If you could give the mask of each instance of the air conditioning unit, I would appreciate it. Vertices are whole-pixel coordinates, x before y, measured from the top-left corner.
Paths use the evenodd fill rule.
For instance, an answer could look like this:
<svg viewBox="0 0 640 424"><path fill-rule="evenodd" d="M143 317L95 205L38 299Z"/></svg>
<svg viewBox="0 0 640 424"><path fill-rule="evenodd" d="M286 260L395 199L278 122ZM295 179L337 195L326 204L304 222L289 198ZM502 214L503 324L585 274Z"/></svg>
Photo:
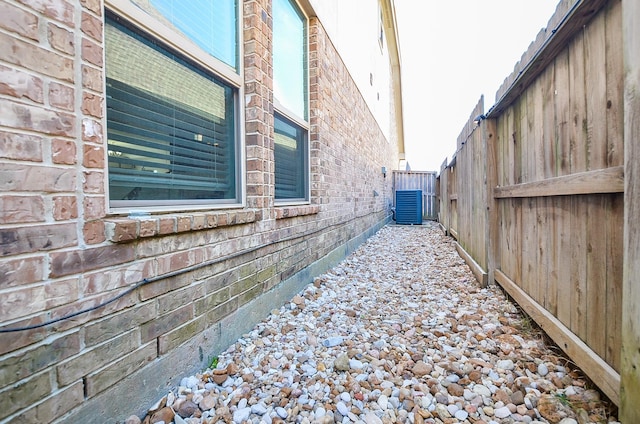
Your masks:
<svg viewBox="0 0 640 424"><path fill-rule="evenodd" d="M415 224L422 225L422 190L397 190L395 194L395 220L397 224L405 224L410 225Z"/></svg>

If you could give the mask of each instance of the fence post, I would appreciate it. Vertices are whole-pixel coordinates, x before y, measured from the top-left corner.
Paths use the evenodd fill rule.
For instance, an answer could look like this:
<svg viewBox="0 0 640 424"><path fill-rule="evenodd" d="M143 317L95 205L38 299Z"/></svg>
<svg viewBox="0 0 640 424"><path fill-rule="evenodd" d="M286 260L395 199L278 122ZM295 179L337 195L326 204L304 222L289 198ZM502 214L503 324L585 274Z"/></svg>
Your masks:
<svg viewBox="0 0 640 424"><path fill-rule="evenodd" d="M497 183L497 173L496 146L497 140L496 123L496 119L487 119L482 122L482 135L486 158L485 173L486 203L486 223L485 227L486 235L485 239L487 256L487 273L488 279L487 284L494 284L494 271L500 267L499 242L499 211L496 198L494 196L493 190Z"/></svg>
<svg viewBox="0 0 640 424"><path fill-rule="evenodd" d="M640 401L640 230L638 226L638 216L640 216L640 145L640 30L640 3L636 0L622 0L623 18L623 51L625 67L624 98L624 154L625 158L624 219L624 241L622 311L621 394L620 421L626 423L640 423L640 409L638 405Z"/></svg>

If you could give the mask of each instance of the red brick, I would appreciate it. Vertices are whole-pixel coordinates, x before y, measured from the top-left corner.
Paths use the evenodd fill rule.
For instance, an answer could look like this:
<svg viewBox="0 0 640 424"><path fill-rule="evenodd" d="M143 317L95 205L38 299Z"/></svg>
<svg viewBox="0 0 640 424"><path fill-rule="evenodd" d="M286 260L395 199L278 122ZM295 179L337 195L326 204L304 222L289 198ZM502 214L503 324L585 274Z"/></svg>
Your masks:
<svg viewBox="0 0 640 424"><path fill-rule="evenodd" d="M63 220L76 219L78 216L78 212L77 201L75 196L56 196L52 198L54 202L53 214L54 220L59 221Z"/></svg>
<svg viewBox="0 0 640 424"><path fill-rule="evenodd" d="M74 91L73 87L71 87L53 82L49 84L49 104L54 107L70 111L74 111Z"/></svg>
<svg viewBox="0 0 640 424"><path fill-rule="evenodd" d="M103 138L103 129L101 124L97 121L89 118L85 118L82 122L82 135L83 141L93 142L98 144L102 144Z"/></svg>
<svg viewBox="0 0 640 424"><path fill-rule="evenodd" d="M25 10L16 7L3 1L0 5L0 27L23 36L34 40L38 40L38 17L35 15Z"/></svg>
<svg viewBox="0 0 640 424"><path fill-rule="evenodd" d="M191 216L182 216L177 218L177 232L183 232L190 231L191 229Z"/></svg>
<svg viewBox="0 0 640 424"><path fill-rule="evenodd" d="M12 224L21 223L42 222L45 220L44 211L44 201L43 197L38 195L32 196L24 196L2 195L0 198L0 224Z"/></svg>
<svg viewBox="0 0 640 424"><path fill-rule="evenodd" d="M102 47L98 44L90 40L83 38L82 43L82 59L88 62L97 66L103 66L103 51Z"/></svg>
<svg viewBox="0 0 640 424"><path fill-rule="evenodd" d="M135 259L135 255L133 247L129 245L111 245L107 246L64 252L51 252L50 277L54 278L66 275L78 274L80 273L133 261Z"/></svg>
<svg viewBox="0 0 640 424"><path fill-rule="evenodd" d="M106 222L106 229L108 236L109 240L116 243L121 242L125 242L134 240L138 238L138 220L119 220L117 221L110 221Z"/></svg>
<svg viewBox="0 0 640 424"><path fill-rule="evenodd" d="M192 221L192 230L200 230L205 228L205 223L206 223L204 215L194 215Z"/></svg>
<svg viewBox="0 0 640 424"><path fill-rule="evenodd" d="M98 219L102 218L106 215L105 206L105 198L102 196L97 197L91 196L85 196L83 201L84 219L89 220Z"/></svg>
<svg viewBox="0 0 640 424"><path fill-rule="evenodd" d="M26 98L38 103L44 103L44 96L43 81L37 77L18 70L8 68L0 65L0 94L5 94L17 98Z"/></svg>
<svg viewBox="0 0 640 424"><path fill-rule="evenodd" d="M84 386L83 382L79 381L72 385L55 391L43 402L21 413L16 420L17 423L45 423L52 422L83 402L84 400Z"/></svg>
<svg viewBox="0 0 640 424"><path fill-rule="evenodd" d="M167 256L158 258L158 271L160 274L170 272L188 267L202 261L202 253L198 250L193 251L186 251L173 253Z"/></svg>
<svg viewBox="0 0 640 424"><path fill-rule="evenodd" d="M160 218L159 223L159 229L158 234L162 235L171 234L176 232L176 218L174 217L167 217L163 218Z"/></svg>
<svg viewBox="0 0 640 424"><path fill-rule="evenodd" d="M72 192L76 190L76 178L73 170L60 168L41 166L29 166L20 164L0 163L0 191L33 191L53 193L60 192Z"/></svg>
<svg viewBox="0 0 640 424"><path fill-rule="evenodd" d="M102 146L88 145L84 145L83 150L83 165L88 168L96 168L103 169L105 163L104 150Z"/></svg>
<svg viewBox="0 0 640 424"><path fill-rule="evenodd" d="M105 176L104 172L98 171L83 171L83 189L84 193L100 194L104 194L104 182Z"/></svg>
<svg viewBox="0 0 640 424"><path fill-rule="evenodd" d="M75 131L75 120L73 116L69 114L50 110L39 107L6 102L0 103L0 125L34 131L50 135L73 136Z"/></svg>
<svg viewBox="0 0 640 424"><path fill-rule="evenodd" d="M23 4L43 14L47 17L62 22L72 27L74 23L74 9L73 5L65 1L57 0L59 1L43 0L18 0Z"/></svg>
<svg viewBox="0 0 640 424"><path fill-rule="evenodd" d="M169 352L178 346L200 334L207 328L206 317L204 315L191 321L186 324L158 337L158 354L163 355Z"/></svg>
<svg viewBox="0 0 640 424"><path fill-rule="evenodd" d="M83 238L87 244L91 245L94 244L98 244L106 241L105 226L104 221L100 220L85 222L83 228Z"/></svg>
<svg viewBox="0 0 640 424"><path fill-rule="evenodd" d="M0 354L3 355L21 348L41 341L51 334L48 327L40 327L21 331L0 333ZM10 329L13 328L25 328L41 324L45 321L46 317L42 314L26 319L14 322L10 324L3 323L0 328Z"/></svg>
<svg viewBox="0 0 640 424"><path fill-rule="evenodd" d="M90 347L116 337L118 335L153 319L157 316L155 302L137 303L134 307L109 315L104 319L88 324L85 328L85 333L84 341L86 346Z"/></svg>
<svg viewBox="0 0 640 424"><path fill-rule="evenodd" d="M96 41L101 42L103 34L103 25L102 20L97 18L90 14L86 12L82 12L81 30Z"/></svg>
<svg viewBox="0 0 640 424"><path fill-rule="evenodd" d="M36 136L12 133L0 131L0 158L31 161L36 162L42 162L42 148L43 138Z"/></svg>
<svg viewBox="0 0 640 424"><path fill-rule="evenodd" d="M139 226L139 237L151 237L157 235L158 231L158 223L156 219L150 219L148 220L141 220Z"/></svg>
<svg viewBox="0 0 640 424"><path fill-rule="evenodd" d="M78 333L76 332L62 336L58 336L54 339L23 352L20 355L5 357L2 362L2 367L0 370L0 387L4 387L15 382L28 377L60 361L80 352L80 339Z"/></svg>
<svg viewBox="0 0 640 424"><path fill-rule="evenodd" d="M145 343L175 329L193 318L193 306L188 304L165 315L158 317L153 320L148 322L141 326L140 331L140 336L143 343Z"/></svg>
<svg viewBox="0 0 640 424"><path fill-rule="evenodd" d="M7 228L0 229L0 256L18 255L18 254L52 250L72 246L77 244L77 229L74 223L47 225L35 227L29 227Z"/></svg>
<svg viewBox="0 0 640 424"><path fill-rule="evenodd" d="M77 156L76 145L74 141L67 140L61 139L53 139L51 148L52 152L52 159L53 163L60 164L64 164L71 165L77 163Z"/></svg>
<svg viewBox="0 0 640 424"><path fill-rule="evenodd" d="M99 0L81 0L80 3L85 8L99 16L102 16L102 2Z"/></svg>
<svg viewBox="0 0 640 424"><path fill-rule="evenodd" d="M74 36L73 32L67 30L56 25L52 23L49 23L48 28L48 37L49 43L54 49L59 51L70 55L74 53L75 47L74 40Z"/></svg>
<svg viewBox="0 0 640 424"><path fill-rule="evenodd" d="M0 43L3 47L0 51L0 60L20 66L52 77L71 82L74 80L74 61L70 58L61 56L60 54L47 50L17 39L6 34L0 33Z"/></svg>
<svg viewBox="0 0 640 424"><path fill-rule="evenodd" d="M158 354L157 347L157 343L152 342L143 346L130 354L124 355L116 361L112 362L106 367L88 375L86 378L86 393L88 397L92 397L117 383L121 381L123 376L129 375L143 367L157 358Z"/></svg>
<svg viewBox="0 0 640 424"><path fill-rule="evenodd" d="M51 372L46 372L35 374L29 378L24 379L12 386L10 390L3 392L3 396L0 396L0 420L5 421L4 418L43 399L50 394L53 388L51 384L52 380Z"/></svg>
<svg viewBox="0 0 640 424"><path fill-rule="evenodd" d="M103 117L103 100L102 96L84 92L86 93L83 93L82 112L88 115L99 118Z"/></svg>
<svg viewBox="0 0 640 424"><path fill-rule="evenodd" d="M83 282L82 293L84 297L86 297L119 289L138 283L147 277L154 274L154 261L152 259L138 261L108 270L100 270L96 272L85 274Z"/></svg>
<svg viewBox="0 0 640 424"><path fill-rule="evenodd" d="M89 322L92 322L122 310L130 308L139 301L135 293L126 294L122 297L118 298L114 301L114 293L107 293L89 298L84 298L74 303L55 308L48 312L50 319L60 319L81 310L96 308L91 312L81 314L70 320L64 319L52 326L52 330L54 330L58 333L71 329L77 328ZM105 305L105 301L110 303Z"/></svg>
<svg viewBox="0 0 640 424"><path fill-rule="evenodd" d="M5 291L2 293L3 301L3 307L0 311L0 322L3 322L26 316L40 312L75 301L78 297L78 283L77 279L73 279L46 283L34 286L30 286Z"/></svg>
<svg viewBox="0 0 640 424"><path fill-rule="evenodd" d="M56 369L59 384L66 385L75 381L133 351L137 348L138 343L137 341L138 337L136 332L132 331L123 334L101 345L97 345L92 349L85 350L82 354L59 364Z"/></svg>
<svg viewBox="0 0 640 424"><path fill-rule="evenodd" d="M94 91L102 93L103 91L103 84L104 84L102 72L101 70L87 65L82 65L82 84L84 88L90 89Z"/></svg>
<svg viewBox="0 0 640 424"><path fill-rule="evenodd" d="M45 260L43 256L30 257L12 260L6 260L0 261L0 290L21 285L28 285L33 283L42 281L44 278L44 272Z"/></svg>

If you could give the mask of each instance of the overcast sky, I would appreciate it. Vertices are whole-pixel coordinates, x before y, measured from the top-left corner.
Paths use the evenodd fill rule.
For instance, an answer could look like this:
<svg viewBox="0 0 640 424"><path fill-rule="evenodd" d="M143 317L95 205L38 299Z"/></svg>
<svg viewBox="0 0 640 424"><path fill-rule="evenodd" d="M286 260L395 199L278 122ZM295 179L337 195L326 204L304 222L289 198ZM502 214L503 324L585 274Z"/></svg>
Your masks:
<svg viewBox="0 0 640 424"><path fill-rule="evenodd" d="M486 112L495 102L495 93L541 29L546 27L560 0L395 0L401 54L406 154L412 170L438 171L446 157L450 160L456 148L456 139L482 94Z"/></svg>

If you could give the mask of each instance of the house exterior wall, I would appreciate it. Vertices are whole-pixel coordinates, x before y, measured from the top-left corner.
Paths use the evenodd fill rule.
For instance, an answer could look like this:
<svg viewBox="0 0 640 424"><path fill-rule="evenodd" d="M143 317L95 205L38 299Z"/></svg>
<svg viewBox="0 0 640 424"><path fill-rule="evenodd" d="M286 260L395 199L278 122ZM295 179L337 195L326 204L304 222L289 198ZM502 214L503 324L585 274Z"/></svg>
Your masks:
<svg viewBox="0 0 640 424"><path fill-rule="evenodd" d="M241 0L243 57L245 198L243 207L157 213L135 218L111 213L105 193L107 174L104 63L105 4L99 0L8 0L0 3L0 148L0 404L0 422L114 422L139 413L185 374L206 368L209 361L274 308L278 308L318 274L337 262L390 219L391 178L382 176L381 168L396 169L401 155L396 129L401 123L401 112L390 112L387 125L377 120L320 20L312 15L309 20L310 174L311 202L302 205L274 206L273 87L270 54L271 27L270 0ZM386 85L393 88L390 70Z"/></svg>

